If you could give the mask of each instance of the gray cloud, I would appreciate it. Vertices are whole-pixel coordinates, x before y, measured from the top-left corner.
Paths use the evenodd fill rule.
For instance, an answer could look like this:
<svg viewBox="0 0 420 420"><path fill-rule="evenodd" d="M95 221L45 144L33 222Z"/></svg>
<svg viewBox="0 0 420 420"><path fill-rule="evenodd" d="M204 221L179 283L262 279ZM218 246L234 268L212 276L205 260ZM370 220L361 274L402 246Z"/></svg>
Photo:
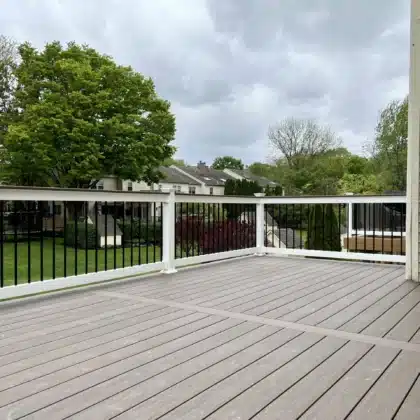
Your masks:
<svg viewBox="0 0 420 420"><path fill-rule="evenodd" d="M379 109L392 99L404 97L408 88L408 22L409 0L206 0L184 0L177 2L166 0L101 0L37 0L2 0L1 32L20 41L27 40L40 47L47 41L55 40L85 42L103 52L112 55L121 64L128 64L154 79L159 93L172 102L177 118L177 135L178 155L193 163L201 159L209 162L218 154L233 154L249 162L267 157L266 131L269 124L288 116L315 118L337 130L350 150L361 151L361 143L372 135Z"/></svg>

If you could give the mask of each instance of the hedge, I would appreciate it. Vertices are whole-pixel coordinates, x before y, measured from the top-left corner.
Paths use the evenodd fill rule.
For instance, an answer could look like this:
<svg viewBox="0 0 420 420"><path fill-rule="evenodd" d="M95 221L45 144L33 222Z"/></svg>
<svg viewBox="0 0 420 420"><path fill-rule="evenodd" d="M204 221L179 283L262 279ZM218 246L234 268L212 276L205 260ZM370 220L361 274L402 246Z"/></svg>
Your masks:
<svg viewBox="0 0 420 420"><path fill-rule="evenodd" d="M123 243L137 242L161 244L162 242L162 224L159 222L154 223L152 222L147 223L143 221L139 220L133 220L132 224L130 220L125 220L124 224L122 220L118 221L118 225L122 232L123 236Z"/></svg>
<svg viewBox="0 0 420 420"><path fill-rule="evenodd" d="M68 222L66 228L64 236L64 241L66 246L76 247L80 248L95 249L99 244L99 234L98 236L94 225L90 224L86 224L83 222L79 222L76 224L76 222ZM76 233L76 227L77 225L77 236Z"/></svg>

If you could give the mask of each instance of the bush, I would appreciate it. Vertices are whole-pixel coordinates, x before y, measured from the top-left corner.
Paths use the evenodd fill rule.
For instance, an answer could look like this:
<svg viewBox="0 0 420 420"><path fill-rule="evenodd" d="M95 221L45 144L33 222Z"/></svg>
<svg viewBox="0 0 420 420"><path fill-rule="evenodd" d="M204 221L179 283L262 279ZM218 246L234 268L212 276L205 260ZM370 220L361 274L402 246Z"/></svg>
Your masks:
<svg viewBox="0 0 420 420"><path fill-rule="evenodd" d="M314 250L335 251L341 251L340 227L338 223L337 216L331 203L324 206L318 204L312 206L309 213L309 217L308 236L305 245L306 249Z"/></svg>
<svg viewBox="0 0 420 420"><path fill-rule="evenodd" d="M132 225L130 220L125 220L125 224L120 220L118 223L119 227L122 231L124 243L137 242L161 244L162 242L162 226L161 222L156 222L155 224L152 222L147 223L141 220L133 220Z"/></svg>
<svg viewBox="0 0 420 420"><path fill-rule="evenodd" d="M99 244L99 236L96 231L95 226L91 224L87 224L87 225L83 222L74 222L68 222L66 228L64 238L64 242L66 246L76 247L80 248L95 249ZM77 227L77 239L76 236L76 225Z"/></svg>
<svg viewBox="0 0 420 420"><path fill-rule="evenodd" d="M187 256L193 255L195 250L202 254L214 253L247 248L256 246L256 232L254 224L230 219L212 222L210 224L201 217L190 217L189 219L181 218L176 224L175 230L176 236L176 242L185 252Z"/></svg>

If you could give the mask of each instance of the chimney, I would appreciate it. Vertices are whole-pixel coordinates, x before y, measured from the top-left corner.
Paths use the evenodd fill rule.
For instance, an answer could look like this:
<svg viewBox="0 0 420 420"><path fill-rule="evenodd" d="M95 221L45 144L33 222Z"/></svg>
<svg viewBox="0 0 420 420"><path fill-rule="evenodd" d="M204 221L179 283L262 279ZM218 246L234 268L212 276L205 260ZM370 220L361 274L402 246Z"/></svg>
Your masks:
<svg viewBox="0 0 420 420"><path fill-rule="evenodd" d="M209 169L205 162L201 161L199 161L197 165L197 168L200 173L204 173L209 171Z"/></svg>

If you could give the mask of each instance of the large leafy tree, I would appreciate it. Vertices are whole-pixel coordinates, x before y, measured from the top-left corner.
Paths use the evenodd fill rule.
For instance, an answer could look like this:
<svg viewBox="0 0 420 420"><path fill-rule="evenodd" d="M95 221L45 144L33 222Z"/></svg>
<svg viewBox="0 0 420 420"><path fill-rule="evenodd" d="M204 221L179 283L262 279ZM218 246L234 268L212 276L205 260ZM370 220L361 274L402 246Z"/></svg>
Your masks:
<svg viewBox="0 0 420 420"><path fill-rule="evenodd" d="M11 39L0 34L0 144L3 143L4 136L7 131L8 124L12 116L13 108L13 100L15 84L14 71L16 67L17 53L16 43Z"/></svg>
<svg viewBox="0 0 420 420"><path fill-rule="evenodd" d="M393 101L384 108L381 112L379 121L377 126L375 139L371 148L373 156L376 162L378 169L382 174L387 189L398 190L405 190L406 186L407 154L408 124L408 98L401 101Z"/></svg>
<svg viewBox="0 0 420 420"><path fill-rule="evenodd" d="M228 169L237 169L241 170L244 169L244 165L241 159L235 158L231 156L224 156L220 157L216 157L212 165L212 168L219 170Z"/></svg>
<svg viewBox="0 0 420 420"><path fill-rule="evenodd" d="M16 118L9 124L2 153L5 164L5 180L13 184L88 188L93 187L102 176L113 175L125 179L155 182L159 179L158 166L173 154L174 149L171 145L175 132L175 120L170 110L170 104L157 95L152 81L129 67L117 65L112 58L101 54L89 47L70 43L65 47L58 42L48 43L41 52L26 43L19 47L19 64L15 70L16 86L14 105L19 112Z"/></svg>

